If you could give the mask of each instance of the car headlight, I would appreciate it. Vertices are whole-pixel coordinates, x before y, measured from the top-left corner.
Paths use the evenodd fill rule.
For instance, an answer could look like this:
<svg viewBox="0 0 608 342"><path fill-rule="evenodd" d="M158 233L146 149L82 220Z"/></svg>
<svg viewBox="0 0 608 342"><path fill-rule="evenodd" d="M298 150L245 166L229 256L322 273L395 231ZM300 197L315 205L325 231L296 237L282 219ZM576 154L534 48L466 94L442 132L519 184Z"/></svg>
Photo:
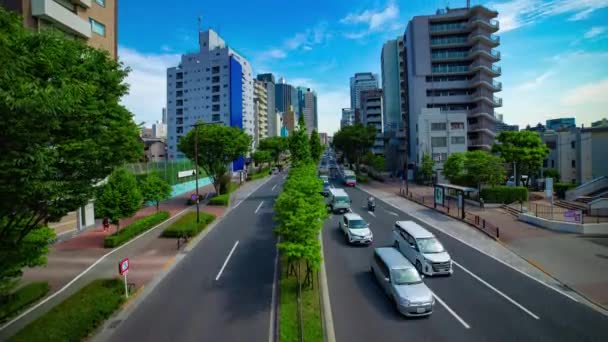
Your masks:
<svg viewBox="0 0 608 342"><path fill-rule="evenodd" d="M408 306L410 305L410 301L407 299L403 298L399 298L399 304L403 305L404 306Z"/></svg>

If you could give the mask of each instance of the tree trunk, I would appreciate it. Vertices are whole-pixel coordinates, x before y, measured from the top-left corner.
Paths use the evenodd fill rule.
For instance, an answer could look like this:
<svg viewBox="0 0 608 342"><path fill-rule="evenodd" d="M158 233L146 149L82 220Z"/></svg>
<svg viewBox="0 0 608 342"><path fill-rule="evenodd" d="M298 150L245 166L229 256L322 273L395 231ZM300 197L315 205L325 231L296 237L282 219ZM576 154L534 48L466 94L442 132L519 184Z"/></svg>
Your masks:
<svg viewBox="0 0 608 342"><path fill-rule="evenodd" d="M159 201L156 201L156 211L158 214L159 210Z"/></svg>

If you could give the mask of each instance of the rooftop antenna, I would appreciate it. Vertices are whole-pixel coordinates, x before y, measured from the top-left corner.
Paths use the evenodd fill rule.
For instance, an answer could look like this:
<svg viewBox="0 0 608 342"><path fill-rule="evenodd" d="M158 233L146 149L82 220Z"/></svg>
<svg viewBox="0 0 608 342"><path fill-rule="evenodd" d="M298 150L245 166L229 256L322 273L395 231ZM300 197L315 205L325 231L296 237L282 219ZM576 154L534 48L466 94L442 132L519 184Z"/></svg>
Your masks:
<svg viewBox="0 0 608 342"><path fill-rule="evenodd" d="M198 37L199 46L201 45L200 36L201 31L201 27L202 17L199 15L197 19L197 25L198 33L197 31Z"/></svg>

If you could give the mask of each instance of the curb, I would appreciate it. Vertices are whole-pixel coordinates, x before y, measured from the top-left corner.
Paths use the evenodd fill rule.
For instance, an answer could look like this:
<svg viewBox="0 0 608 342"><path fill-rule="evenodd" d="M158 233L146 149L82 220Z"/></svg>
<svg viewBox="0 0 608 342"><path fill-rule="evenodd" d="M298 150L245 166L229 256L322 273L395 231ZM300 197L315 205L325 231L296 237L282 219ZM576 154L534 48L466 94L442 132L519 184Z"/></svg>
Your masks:
<svg viewBox="0 0 608 342"><path fill-rule="evenodd" d="M324 330L324 340L327 342L334 342L336 341L330 300L327 279L326 270L324 261L323 236L322 238L322 231L319 235L321 249L321 253L322 261L320 267L319 277L321 296L321 306L322 304L321 312Z"/></svg>

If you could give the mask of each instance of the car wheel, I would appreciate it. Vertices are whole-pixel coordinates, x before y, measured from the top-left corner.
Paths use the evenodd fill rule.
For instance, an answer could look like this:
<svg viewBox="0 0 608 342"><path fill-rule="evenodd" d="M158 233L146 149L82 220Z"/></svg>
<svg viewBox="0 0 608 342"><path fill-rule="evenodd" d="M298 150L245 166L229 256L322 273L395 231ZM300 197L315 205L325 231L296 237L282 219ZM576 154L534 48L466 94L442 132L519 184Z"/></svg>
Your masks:
<svg viewBox="0 0 608 342"><path fill-rule="evenodd" d="M422 275L423 274L422 270L422 266L419 260L417 260L415 266L419 273L420 274Z"/></svg>

